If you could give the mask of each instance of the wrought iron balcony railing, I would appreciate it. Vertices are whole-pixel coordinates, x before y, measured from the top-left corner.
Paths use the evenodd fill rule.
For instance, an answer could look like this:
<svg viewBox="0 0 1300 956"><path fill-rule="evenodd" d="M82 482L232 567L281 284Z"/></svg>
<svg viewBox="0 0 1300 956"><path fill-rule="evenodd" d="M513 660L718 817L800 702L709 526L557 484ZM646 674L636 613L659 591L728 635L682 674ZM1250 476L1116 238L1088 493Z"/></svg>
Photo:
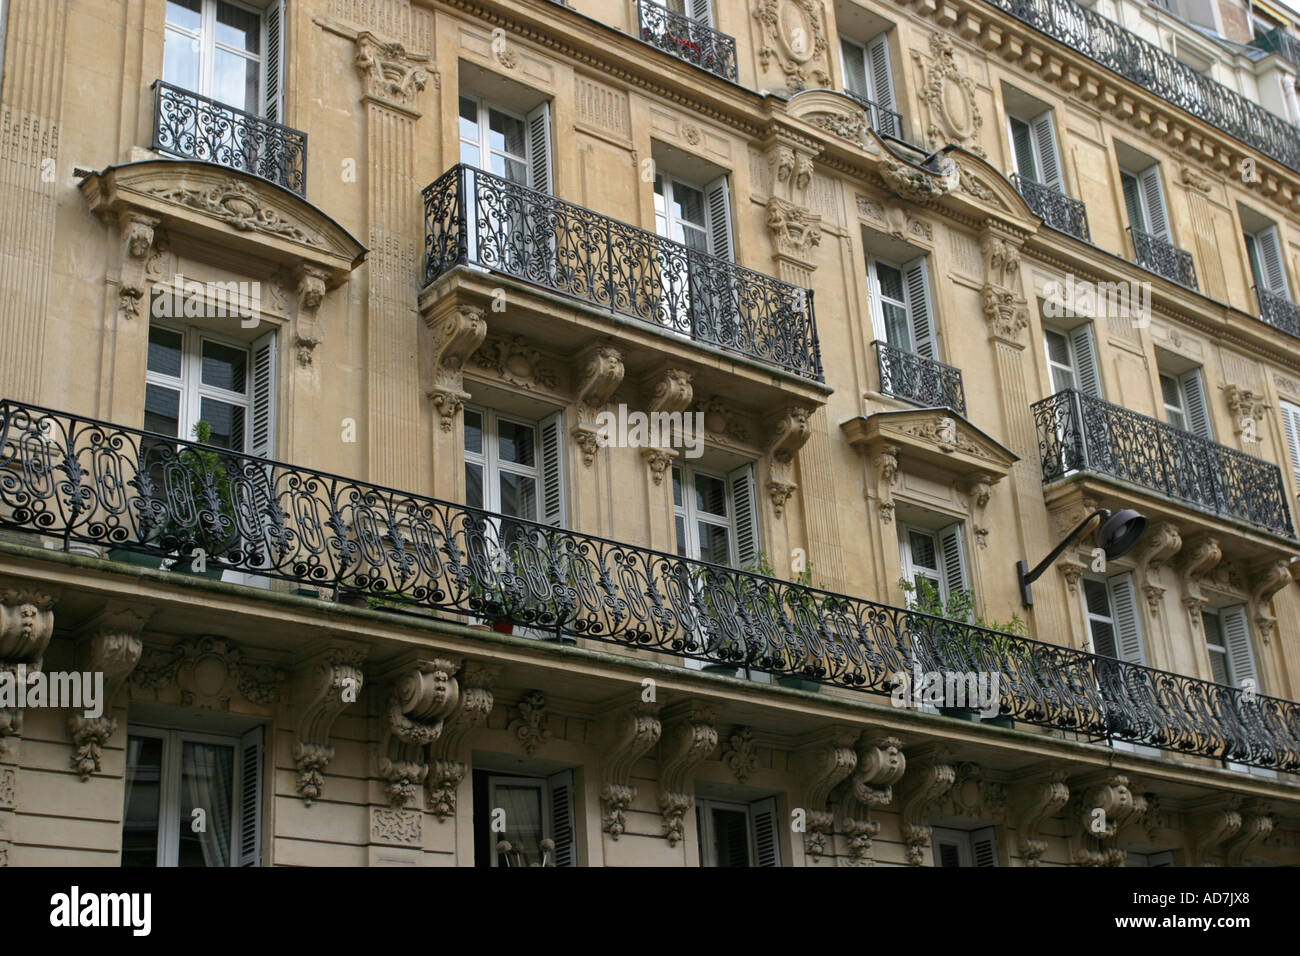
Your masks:
<svg viewBox="0 0 1300 956"><path fill-rule="evenodd" d="M872 129L883 136L890 136L901 140L905 140L903 121L900 113L882 106L860 94L845 89L844 94L854 100L866 111L869 123Z"/></svg>
<svg viewBox="0 0 1300 956"><path fill-rule="evenodd" d="M735 38L714 29L694 18L678 13L650 0L637 0L641 39L655 47L725 79L736 81L738 76Z"/></svg>
<svg viewBox="0 0 1300 956"><path fill-rule="evenodd" d="M1250 45L1266 51L1279 53L1282 57L1295 65L1300 66L1300 40L1290 34L1282 27L1277 27L1252 41Z"/></svg>
<svg viewBox="0 0 1300 956"><path fill-rule="evenodd" d="M1068 196L1057 188L1042 184L1016 173L1012 177L1018 190L1032 211L1052 228L1075 237L1085 242L1091 242L1086 207L1083 201Z"/></svg>
<svg viewBox="0 0 1300 956"><path fill-rule="evenodd" d="M810 290L800 288L477 169L458 164L424 190L426 229L426 284L458 265L473 264L653 325L664 332L728 350L817 381L824 381Z"/></svg>
<svg viewBox="0 0 1300 956"><path fill-rule="evenodd" d="M873 343L877 351L882 393L927 407L945 407L961 415L967 415L961 370L943 363L893 346L878 340Z"/></svg>
<svg viewBox="0 0 1300 956"><path fill-rule="evenodd" d="M304 197L306 189L307 134L158 80L153 85L155 97L152 149L182 158L203 161L234 169L266 179Z"/></svg>
<svg viewBox="0 0 1300 956"><path fill-rule="evenodd" d="M1296 538L1281 470L1275 465L1109 402L1069 389L1033 404L1042 464L1042 478L1045 485L1074 473L1090 473L1126 482L1182 502L1199 511L1240 522L1292 540Z"/></svg>
<svg viewBox="0 0 1300 956"><path fill-rule="evenodd" d="M1260 308L1260 318L1268 324L1293 336L1300 337L1300 308L1286 296L1256 287L1255 289Z"/></svg>
<svg viewBox="0 0 1300 956"><path fill-rule="evenodd" d="M161 559L204 549L209 568L229 569L408 605L450 619L507 618L525 627L727 665L746 666L869 693L890 694L915 664L927 671L995 674L1001 716L1099 739L1124 741L1259 766L1300 772L1300 704L873 602L481 511L329 474L7 401L0 403L0 525L69 545L91 544Z"/></svg>
<svg viewBox="0 0 1300 956"><path fill-rule="evenodd" d="M1191 67L1100 14L1071 0L987 0L988 3L1153 93L1294 170L1300 170L1300 137L1293 125Z"/></svg>
<svg viewBox="0 0 1300 956"><path fill-rule="evenodd" d="M1128 231L1133 241L1136 263L1146 269L1171 281L1197 291L1198 285L1194 261L1191 253L1176 246L1167 239L1129 226Z"/></svg>

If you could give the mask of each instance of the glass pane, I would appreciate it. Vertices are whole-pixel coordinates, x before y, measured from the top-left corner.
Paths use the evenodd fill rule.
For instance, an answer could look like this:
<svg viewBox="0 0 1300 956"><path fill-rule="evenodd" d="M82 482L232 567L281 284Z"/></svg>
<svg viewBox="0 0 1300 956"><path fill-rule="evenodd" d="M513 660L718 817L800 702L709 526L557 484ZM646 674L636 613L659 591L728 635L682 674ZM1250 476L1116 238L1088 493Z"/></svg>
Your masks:
<svg viewBox="0 0 1300 956"><path fill-rule="evenodd" d="M248 355L246 350L232 347L205 339L202 346L202 357L201 378L202 384L246 395L246 376Z"/></svg>
<svg viewBox="0 0 1300 956"><path fill-rule="evenodd" d="M467 453L481 454L483 450L482 417L480 413L466 409L463 413L464 417L465 437L465 449Z"/></svg>
<svg viewBox="0 0 1300 956"><path fill-rule="evenodd" d="M750 866L747 821L747 815L744 811L713 808L713 827L714 857L716 865L720 867L746 867Z"/></svg>
<svg viewBox="0 0 1300 956"><path fill-rule="evenodd" d="M501 461L513 463L531 467L535 465L534 445L534 429L529 426L504 420L498 422L498 453Z"/></svg>
<svg viewBox="0 0 1300 956"><path fill-rule="evenodd" d="M726 566L730 564L729 531L725 528L715 525L699 522L698 526L700 543L700 560L707 562Z"/></svg>
<svg viewBox="0 0 1300 956"><path fill-rule="evenodd" d="M488 171L507 180L512 183L527 186L528 182L527 168L526 164L516 159L507 158L500 154L491 153L490 166Z"/></svg>
<svg viewBox="0 0 1300 956"><path fill-rule="evenodd" d="M680 468L675 467L672 469L673 489L673 495L674 505L679 508L683 506L682 473Z"/></svg>
<svg viewBox="0 0 1300 956"><path fill-rule="evenodd" d="M906 310L901 306L888 302L884 302L882 308L887 342L894 347L910 352L912 347L910 330Z"/></svg>
<svg viewBox="0 0 1300 956"><path fill-rule="evenodd" d="M876 263L876 272L883 299L901 303L905 302L902 274L899 269L882 263Z"/></svg>
<svg viewBox="0 0 1300 956"><path fill-rule="evenodd" d="M163 76L163 81L190 91L196 91L199 85L200 48L198 40L188 35L169 29L165 30Z"/></svg>
<svg viewBox="0 0 1300 956"><path fill-rule="evenodd" d="M686 529L684 520L681 516L677 516L675 520L676 540L677 544L676 551L677 555L683 557L689 557L687 550Z"/></svg>
<svg viewBox="0 0 1300 956"><path fill-rule="evenodd" d="M125 789L121 865L125 867L156 866L161 792L161 772L163 741L159 738L130 736L127 743L125 777Z"/></svg>
<svg viewBox="0 0 1300 956"><path fill-rule="evenodd" d="M166 329L151 326L149 333L147 368L151 371L177 378L181 377L182 351L182 334Z"/></svg>
<svg viewBox="0 0 1300 956"><path fill-rule="evenodd" d="M1181 408L1182 404L1180 391L1178 382L1174 377L1162 374L1160 377L1160 383L1162 392L1163 400L1166 405L1175 408Z"/></svg>
<svg viewBox="0 0 1300 956"><path fill-rule="evenodd" d="M529 520L538 520L536 485L536 479L505 473L500 474L500 513Z"/></svg>
<svg viewBox="0 0 1300 956"><path fill-rule="evenodd" d="M230 867L232 821L234 746L183 742L180 802L178 866ZM204 810L205 826L203 832L194 832L195 808Z"/></svg>
<svg viewBox="0 0 1300 956"><path fill-rule="evenodd" d="M673 204L673 213L674 217L684 222L702 227L706 226L703 192L674 180L672 184Z"/></svg>
<svg viewBox="0 0 1300 956"><path fill-rule="evenodd" d="M909 531L909 543L911 551L911 562L916 567L934 570L938 569L934 536L915 531Z"/></svg>
<svg viewBox="0 0 1300 956"><path fill-rule="evenodd" d="M494 109L489 109L489 146L494 151L502 152L515 157L523 157L525 153L525 123L521 120L504 114Z"/></svg>
<svg viewBox="0 0 1300 956"><path fill-rule="evenodd" d="M257 14L223 2L218 2L216 20L216 42L225 45L254 54L260 53L260 35L261 31L260 18Z"/></svg>
<svg viewBox="0 0 1300 956"><path fill-rule="evenodd" d="M525 866L540 862L541 853L540 843L544 836L542 821L542 794L540 786L508 784L497 784L493 789L493 801L496 805L491 810L504 809L505 831L497 836L498 844L493 851L498 851L500 843L509 843L509 849L503 856L498 852L498 865Z"/></svg>
<svg viewBox="0 0 1300 956"><path fill-rule="evenodd" d="M146 387L146 396L144 430L179 438L179 416L180 392L149 383Z"/></svg>
<svg viewBox="0 0 1300 956"><path fill-rule="evenodd" d="M483 482L481 466L467 463L466 468L466 504L472 507L484 508L483 495Z"/></svg>
<svg viewBox="0 0 1300 956"><path fill-rule="evenodd" d="M201 0L167 0L166 9L166 22L196 32L201 28Z"/></svg>
<svg viewBox="0 0 1300 956"><path fill-rule="evenodd" d="M1052 366L1051 370L1053 383L1053 388L1054 392L1059 392L1075 388L1075 377L1072 370L1058 366Z"/></svg>
<svg viewBox="0 0 1300 956"><path fill-rule="evenodd" d="M727 517L726 484L722 479L710 475L696 474L694 480L696 495L696 507L697 511L722 517Z"/></svg>
<svg viewBox="0 0 1300 956"><path fill-rule="evenodd" d="M245 449L245 409L222 401L204 397L201 401L200 418L207 422L211 429L211 433L207 443L242 453ZM188 438L195 436L184 436Z"/></svg>
<svg viewBox="0 0 1300 956"><path fill-rule="evenodd" d="M461 147L460 161L465 164L477 168L482 168L479 149L475 146L467 142L462 140Z"/></svg>
<svg viewBox="0 0 1300 956"><path fill-rule="evenodd" d="M260 113L258 101L260 62L235 53L217 49L214 60L212 97L220 102L237 109L256 114Z"/></svg>

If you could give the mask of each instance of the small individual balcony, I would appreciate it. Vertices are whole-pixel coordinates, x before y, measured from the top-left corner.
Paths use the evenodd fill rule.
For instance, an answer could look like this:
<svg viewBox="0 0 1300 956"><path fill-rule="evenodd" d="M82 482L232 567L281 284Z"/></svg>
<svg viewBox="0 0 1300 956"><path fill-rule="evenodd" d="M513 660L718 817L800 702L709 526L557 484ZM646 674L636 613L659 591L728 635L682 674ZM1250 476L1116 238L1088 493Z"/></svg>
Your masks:
<svg viewBox="0 0 1300 956"><path fill-rule="evenodd" d="M1012 175L1014 184L1033 212L1041 218L1050 227L1086 242L1091 242L1086 207L1083 201L1068 196L1057 188L1042 184L1016 173Z"/></svg>
<svg viewBox="0 0 1300 956"><path fill-rule="evenodd" d="M882 136L892 137L899 140L906 140L901 113L883 106L853 91L845 90L844 95L852 99L865 110L870 126L874 131Z"/></svg>
<svg viewBox="0 0 1300 956"><path fill-rule="evenodd" d="M643 41L682 60L732 82L737 80L737 57L735 40L730 36L714 29L694 18L671 10L650 0L637 0L640 34Z"/></svg>
<svg viewBox="0 0 1300 956"><path fill-rule="evenodd" d="M1292 540L1296 538L1281 469L1273 464L1122 407L1074 390L1065 390L1032 405L1042 459L1042 481L1046 486L1073 475L1091 474L1153 492L1199 511Z"/></svg>
<svg viewBox="0 0 1300 956"><path fill-rule="evenodd" d="M1286 296L1263 289L1256 286L1255 290L1259 304L1261 320L1270 325L1292 336L1300 337L1300 308Z"/></svg>
<svg viewBox="0 0 1300 956"><path fill-rule="evenodd" d="M1198 285L1194 261L1191 253L1178 247L1163 237L1149 233L1130 226L1128 230L1133 242L1136 264L1175 283L1192 290L1198 290Z"/></svg>
<svg viewBox="0 0 1300 956"><path fill-rule="evenodd" d="M699 344L749 359L819 383L824 382L811 292L505 179L459 164L424 189L426 230L426 286L460 265L490 271L645 324L664 336Z"/></svg>
<svg viewBox="0 0 1300 956"><path fill-rule="evenodd" d="M872 343L877 350L881 393L929 408L947 408L962 416L966 417L966 406L961 370L943 363L893 346L878 340Z"/></svg>
<svg viewBox="0 0 1300 956"><path fill-rule="evenodd" d="M1290 34L1282 27L1278 27L1254 39L1250 45L1269 52L1275 52L1294 65L1300 66L1300 40Z"/></svg>
<svg viewBox="0 0 1300 956"><path fill-rule="evenodd" d="M153 84L155 95L153 128L151 149L177 157L211 163L263 178L301 196L306 196L307 134L159 80Z"/></svg>

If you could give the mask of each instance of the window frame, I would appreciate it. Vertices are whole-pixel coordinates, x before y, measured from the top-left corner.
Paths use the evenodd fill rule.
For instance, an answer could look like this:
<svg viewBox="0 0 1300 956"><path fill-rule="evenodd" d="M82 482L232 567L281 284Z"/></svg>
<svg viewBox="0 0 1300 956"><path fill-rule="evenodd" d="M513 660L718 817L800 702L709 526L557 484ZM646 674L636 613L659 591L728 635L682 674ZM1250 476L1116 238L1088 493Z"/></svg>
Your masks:
<svg viewBox="0 0 1300 956"><path fill-rule="evenodd" d="M686 542L678 541L679 556L695 561L705 561L701 556L698 522L724 528L728 536L728 561L726 566L738 570L740 560L739 547L740 527L738 510L732 485L732 474L679 461L673 463L670 477L675 487L681 486L682 492L682 504L678 504L674 494L673 509L674 524L680 518L686 537ZM698 511L695 504L695 477L701 475L721 481L725 493L727 516L723 518L711 513Z"/></svg>
<svg viewBox="0 0 1300 956"><path fill-rule="evenodd" d="M189 39L199 47L198 82L191 92L204 96L232 109L239 109L254 116L265 117L268 88L268 6L260 6L239 0L200 0L200 25L197 33L167 20L166 4L164 0L163 25L163 40L164 52L163 75L166 75L165 51L167 35L173 32ZM218 51L256 62L258 81L254 103L239 107L220 99L215 88L215 64ZM217 41L217 12L221 3L257 16L259 52L254 54Z"/></svg>
<svg viewBox="0 0 1300 956"><path fill-rule="evenodd" d="M898 524L900 562L904 578L915 586L917 573L925 577L936 585L940 600L946 604L952 595L952 588L949 576L953 569L948 567L944 546L944 539L950 532L955 535L958 551L959 573L963 583L962 590L968 593L973 591L969 558L966 552L966 538L962 521L950 522L937 530L901 520ZM932 541L937 566L932 569L917 564L913 556L911 537L913 533L929 537ZM918 596L914 591L908 598L908 606L914 606Z"/></svg>
<svg viewBox="0 0 1300 956"><path fill-rule="evenodd" d="M937 868L947 868L942 862L940 844L953 844L958 850L958 867L976 867L981 865L977 862L977 842L986 840L992 849L992 862L986 866L997 867L1000 863L1000 854L995 826L990 825L969 830L961 830L948 827L936 826L931 827L931 837L932 867Z"/></svg>
<svg viewBox="0 0 1300 956"><path fill-rule="evenodd" d="M500 475L504 473L518 477L532 478L534 482L536 509L534 516L508 515L503 517L538 523L545 523L542 515L544 486L541 439L542 423L484 406L466 403L462 412L462 436L469 425L464 412L481 415L482 452L471 452L466 446L462 452L465 466L476 465L482 469L483 502L478 505L466 504L494 514L502 514L500 503ZM499 452L499 424L503 420L511 424L530 428L533 435L533 466L512 462L501 462Z"/></svg>
<svg viewBox="0 0 1300 956"><path fill-rule="evenodd" d="M760 805L769 805L774 821L778 818L775 797L766 797L747 802L742 800L696 796L695 800L697 828L697 844L700 868L731 868L719 866L714 850L713 831L713 810L718 809L744 813L746 825L746 868L760 867L756 814L764 810ZM780 867L781 863L779 834L773 831L775 866Z"/></svg>
<svg viewBox="0 0 1300 956"><path fill-rule="evenodd" d="M197 441L193 429L202 418L202 399L207 398L240 407L244 410L244 444L242 448L230 448L235 454L253 454L254 376L255 342L246 342L213 333L204 328L192 326L177 326L151 319L149 327L181 335L181 376L176 378L150 368L146 352L146 393L148 385L180 392L176 440ZM245 355L245 395L202 383L203 344L206 340L243 351Z"/></svg>

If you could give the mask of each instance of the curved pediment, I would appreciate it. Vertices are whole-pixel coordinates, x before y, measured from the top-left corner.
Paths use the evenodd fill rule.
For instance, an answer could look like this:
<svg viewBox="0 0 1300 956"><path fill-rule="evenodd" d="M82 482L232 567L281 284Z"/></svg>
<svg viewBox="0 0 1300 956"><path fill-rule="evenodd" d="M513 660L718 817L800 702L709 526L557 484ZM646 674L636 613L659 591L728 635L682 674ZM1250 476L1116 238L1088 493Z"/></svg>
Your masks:
<svg viewBox="0 0 1300 956"><path fill-rule="evenodd" d="M324 271L330 288L342 283L365 258L367 249L332 218L299 196L267 180L218 165L183 160L156 159L111 166L85 177L80 186L93 212L108 217L141 216L156 220L172 233L189 235L261 258L296 266L312 266Z"/></svg>
<svg viewBox="0 0 1300 956"><path fill-rule="evenodd" d="M958 146L950 146L941 151L942 156L956 163L959 169L958 187L953 194L968 202L973 202L1013 220L1023 227L1036 228L1041 220L1026 203L1023 197L1003 172L991 164L983 157Z"/></svg>
<svg viewBox="0 0 1300 956"><path fill-rule="evenodd" d="M881 152L880 139L871 128L866 111L855 99L838 91L827 89L812 89L799 92L790 98L787 109L791 116L848 141L869 153L876 155Z"/></svg>

